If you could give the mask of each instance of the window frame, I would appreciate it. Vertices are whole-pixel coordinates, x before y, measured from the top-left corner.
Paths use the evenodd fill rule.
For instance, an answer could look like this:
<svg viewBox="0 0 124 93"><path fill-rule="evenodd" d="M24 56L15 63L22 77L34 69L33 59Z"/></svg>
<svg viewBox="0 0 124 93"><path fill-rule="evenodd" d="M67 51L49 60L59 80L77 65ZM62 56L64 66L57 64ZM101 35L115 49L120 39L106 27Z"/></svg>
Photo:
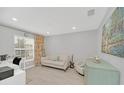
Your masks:
<svg viewBox="0 0 124 93"><path fill-rule="evenodd" d="M25 59L26 61L31 61L34 60L34 45L35 43L34 43L34 38L31 38L31 37L18 36L18 35L16 35L14 36L14 56L17 56L22 58ZM28 59L28 56L26 55L26 52L31 52L32 51L32 57ZM23 45L24 45L24 47L20 47L20 41L18 41L19 39L21 40L21 39L25 41L23 41ZM26 47L26 40L27 42L32 42L29 44L29 46L32 46L32 48L28 48L28 47ZM20 52L19 55L16 54L16 51L19 51ZM21 53L23 51L25 52L23 57L22 57L22 53ZM19 44L16 46L16 43ZM28 41L28 40L32 40L32 41ZM20 39L20 38L22 38ZM16 39L17 39L17 40ZM21 43L22 43L22 42ZM28 45L28 44L27 44ZM18 47L17 47L18 46Z"/></svg>

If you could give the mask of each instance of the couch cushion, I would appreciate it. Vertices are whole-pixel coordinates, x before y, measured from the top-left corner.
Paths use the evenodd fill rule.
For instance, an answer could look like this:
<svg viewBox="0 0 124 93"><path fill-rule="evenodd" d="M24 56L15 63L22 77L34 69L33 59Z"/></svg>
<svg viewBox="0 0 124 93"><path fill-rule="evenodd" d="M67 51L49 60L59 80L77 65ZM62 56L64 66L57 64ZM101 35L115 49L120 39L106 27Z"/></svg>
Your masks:
<svg viewBox="0 0 124 93"><path fill-rule="evenodd" d="M65 61L69 58L68 57L64 55L60 55L59 57L59 61Z"/></svg>

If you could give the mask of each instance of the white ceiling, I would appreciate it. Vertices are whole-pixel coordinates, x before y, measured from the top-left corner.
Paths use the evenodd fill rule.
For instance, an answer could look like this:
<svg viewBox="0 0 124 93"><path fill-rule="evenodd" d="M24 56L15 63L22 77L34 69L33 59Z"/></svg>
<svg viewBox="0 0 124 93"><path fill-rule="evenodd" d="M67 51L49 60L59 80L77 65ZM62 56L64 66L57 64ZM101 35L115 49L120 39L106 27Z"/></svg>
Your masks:
<svg viewBox="0 0 124 93"><path fill-rule="evenodd" d="M35 8L18 8L14 7L16 8L0 8L0 24L7 26L16 28L21 29L26 31L35 33L45 35L47 35L47 32L51 33L48 35L55 35L67 33L77 32L82 31L86 31L98 29L99 26L108 10L108 8L88 8L83 8L85 7L79 8L71 8L73 7L67 8L68 7L64 8L60 7L52 8L39 7ZM95 15L91 16L87 16L87 11L91 9L95 9ZM16 22L12 21L13 16L14 17L17 18L18 21ZM71 28L75 26L77 28L74 30Z"/></svg>

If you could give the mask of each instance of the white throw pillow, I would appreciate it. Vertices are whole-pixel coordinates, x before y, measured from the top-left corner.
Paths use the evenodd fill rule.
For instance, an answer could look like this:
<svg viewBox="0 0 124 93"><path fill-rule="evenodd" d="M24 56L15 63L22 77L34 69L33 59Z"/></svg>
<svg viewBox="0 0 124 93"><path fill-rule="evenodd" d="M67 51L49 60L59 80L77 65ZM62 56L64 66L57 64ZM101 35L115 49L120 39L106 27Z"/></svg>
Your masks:
<svg viewBox="0 0 124 93"><path fill-rule="evenodd" d="M60 56L57 56L57 61L60 61Z"/></svg>
<svg viewBox="0 0 124 93"><path fill-rule="evenodd" d="M60 61L66 61L67 60L67 56L65 56L61 55L59 58Z"/></svg>
<svg viewBox="0 0 124 93"><path fill-rule="evenodd" d="M47 58L50 60L56 61L57 60L57 56L53 55L52 55Z"/></svg>

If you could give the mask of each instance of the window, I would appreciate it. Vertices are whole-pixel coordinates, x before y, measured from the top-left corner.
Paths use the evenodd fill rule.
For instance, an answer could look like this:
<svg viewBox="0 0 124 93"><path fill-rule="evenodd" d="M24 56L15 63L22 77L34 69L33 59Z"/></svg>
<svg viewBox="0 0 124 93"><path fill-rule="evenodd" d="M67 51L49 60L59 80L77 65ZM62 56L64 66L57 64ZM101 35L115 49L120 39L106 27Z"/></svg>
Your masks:
<svg viewBox="0 0 124 93"><path fill-rule="evenodd" d="M15 56L19 57L24 58L27 60L34 59L34 39L32 38L17 36L15 36L14 39L15 49L14 47L15 52Z"/></svg>

